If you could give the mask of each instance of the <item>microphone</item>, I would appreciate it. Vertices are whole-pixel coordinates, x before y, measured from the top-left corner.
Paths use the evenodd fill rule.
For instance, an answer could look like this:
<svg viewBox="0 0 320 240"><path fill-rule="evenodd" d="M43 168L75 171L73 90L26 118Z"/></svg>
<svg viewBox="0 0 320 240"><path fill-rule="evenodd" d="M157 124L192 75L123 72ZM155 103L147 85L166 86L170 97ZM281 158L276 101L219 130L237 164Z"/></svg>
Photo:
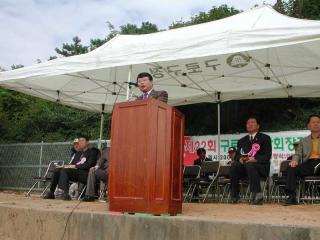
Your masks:
<svg viewBox="0 0 320 240"><path fill-rule="evenodd" d="M134 82L123 82L126 83L130 86L133 86L138 87L138 84Z"/></svg>

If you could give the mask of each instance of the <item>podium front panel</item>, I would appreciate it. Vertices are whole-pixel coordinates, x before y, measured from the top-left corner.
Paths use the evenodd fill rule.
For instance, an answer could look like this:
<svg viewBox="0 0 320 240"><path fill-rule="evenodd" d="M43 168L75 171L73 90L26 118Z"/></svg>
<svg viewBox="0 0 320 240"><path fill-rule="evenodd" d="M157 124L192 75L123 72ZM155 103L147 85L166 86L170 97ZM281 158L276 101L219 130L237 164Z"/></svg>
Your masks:
<svg viewBox="0 0 320 240"><path fill-rule="evenodd" d="M159 106L155 109L156 111L152 117L155 118L150 121L156 123L154 127L151 132L152 134L151 139L154 139L154 143L149 145L150 152L151 156L150 155L151 159L155 159L150 163L150 174L148 174L150 179L150 194L151 192L150 198L155 199L162 201L165 199L166 189L166 165L167 157L166 155L168 151L167 147L168 137L167 132L170 127L167 120L170 119L170 113L164 108Z"/></svg>
<svg viewBox="0 0 320 240"><path fill-rule="evenodd" d="M115 111L112 121L112 135L116 135L118 137L112 137L110 156L110 163L114 163L114 166L110 166L110 177L116 177L111 180L110 185L111 194L113 197L109 200L116 203L116 205L131 204L137 208L143 209L148 199L147 191L145 191L148 186L148 180L146 175L147 167L146 163L147 159L146 155L148 146L144 143L148 140L146 124L148 124L147 116L147 104L140 104L142 105L131 107L119 107L119 111Z"/></svg>

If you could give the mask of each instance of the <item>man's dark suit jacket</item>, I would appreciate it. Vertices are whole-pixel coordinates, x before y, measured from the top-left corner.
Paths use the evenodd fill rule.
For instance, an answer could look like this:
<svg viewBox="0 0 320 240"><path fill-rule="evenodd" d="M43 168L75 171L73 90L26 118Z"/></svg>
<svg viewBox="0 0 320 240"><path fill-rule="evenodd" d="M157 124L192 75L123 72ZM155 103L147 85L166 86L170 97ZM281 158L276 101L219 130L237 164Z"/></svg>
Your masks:
<svg viewBox="0 0 320 240"><path fill-rule="evenodd" d="M86 151L82 152L81 156L80 157L78 162L84 161L83 163L79 164L79 163L75 165L76 169L77 169L89 171L90 168L96 165L97 159L97 153L93 150L89 148Z"/></svg>
<svg viewBox="0 0 320 240"><path fill-rule="evenodd" d="M74 165L78 162L79 162L80 158L82 154L82 152L76 152L76 151L72 154L71 158L71 162L70 160L69 164Z"/></svg>
<svg viewBox="0 0 320 240"><path fill-rule="evenodd" d="M253 143L258 143L260 146L260 150L256 153L255 158L259 164L270 164L270 161L272 153L272 147L271 140L270 136L267 135L263 133L258 132L255 136L255 137L251 143L248 135L245 136L238 141L237 148L236 160L239 161L241 157L241 152L240 154L241 148L245 154L249 153L252 147Z"/></svg>
<svg viewBox="0 0 320 240"><path fill-rule="evenodd" d="M148 98L153 98L163 102L167 103L168 99L168 93L165 91L160 91L152 90L149 95ZM143 95L142 95L138 97L137 100L141 100L143 99Z"/></svg>

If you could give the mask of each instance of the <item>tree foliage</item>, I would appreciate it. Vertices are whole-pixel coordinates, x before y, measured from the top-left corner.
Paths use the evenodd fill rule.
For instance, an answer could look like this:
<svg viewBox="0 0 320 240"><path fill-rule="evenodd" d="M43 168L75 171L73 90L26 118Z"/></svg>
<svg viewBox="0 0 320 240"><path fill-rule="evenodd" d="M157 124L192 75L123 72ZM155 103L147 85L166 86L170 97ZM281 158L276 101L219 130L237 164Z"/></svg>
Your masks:
<svg viewBox="0 0 320 240"><path fill-rule="evenodd" d="M81 43L81 39L77 36L72 39L73 42L69 44L67 43L63 43L63 45L61 49L57 48L55 48L55 50L58 54L66 57L76 55L83 54L88 52L88 46L83 46Z"/></svg>
<svg viewBox="0 0 320 240"><path fill-rule="evenodd" d="M307 19L318 20L320 19L320 1L318 0L277 0L277 1L274 7L278 11L292 17Z"/></svg>
<svg viewBox="0 0 320 240"><path fill-rule="evenodd" d="M19 68L23 68L25 66L21 64L13 64L11 67L12 70L19 69Z"/></svg>
<svg viewBox="0 0 320 240"><path fill-rule="evenodd" d="M57 59L57 56L50 56L48 59L48 61L52 60Z"/></svg>
<svg viewBox="0 0 320 240"><path fill-rule="evenodd" d="M200 12L196 15L192 17L189 21L184 21L180 20L173 23L169 26L169 29L171 29L188 26L207 22L217 20L234 15L240 12L240 11L232 7L229 7L225 4L218 7L213 7L207 12Z"/></svg>
<svg viewBox="0 0 320 240"><path fill-rule="evenodd" d="M149 22L142 22L141 27L136 26L138 25L132 24L128 24L120 26L120 34L144 34L153 33L158 31L158 27L156 25Z"/></svg>
<svg viewBox="0 0 320 240"><path fill-rule="evenodd" d="M96 113L87 112L60 105L56 103L29 96L13 91L0 88L0 119L1 123L0 130L1 137L0 142L29 142L50 141L63 141L72 139L76 135L80 133L88 134L92 138L97 139L99 135L100 115Z"/></svg>
<svg viewBox="0 0 320 240"><path fill-rule="evenodd" d="M90 45L89 47L90 51L91 51L101 46L108 41L105 39L91 39L90 41Z"/></svg>

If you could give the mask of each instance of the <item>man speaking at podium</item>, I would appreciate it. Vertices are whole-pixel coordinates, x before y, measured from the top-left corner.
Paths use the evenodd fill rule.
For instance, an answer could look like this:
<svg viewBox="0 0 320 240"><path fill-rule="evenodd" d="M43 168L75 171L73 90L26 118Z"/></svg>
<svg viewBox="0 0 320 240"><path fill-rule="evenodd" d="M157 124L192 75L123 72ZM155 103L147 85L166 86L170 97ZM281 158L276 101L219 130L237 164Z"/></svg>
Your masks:
<svg viewBox="0 0 320 240"><path fill-rule="evenodd" d="M137 79L137 84L142 93L143 94L136 99L139 100L144 100L149 98L153 98L163 102L167 103L168 99L168 93L165 91L157 91L153 89L153 79L152 75L146 72L141 72L143 73L138 74Z"/></svg>

